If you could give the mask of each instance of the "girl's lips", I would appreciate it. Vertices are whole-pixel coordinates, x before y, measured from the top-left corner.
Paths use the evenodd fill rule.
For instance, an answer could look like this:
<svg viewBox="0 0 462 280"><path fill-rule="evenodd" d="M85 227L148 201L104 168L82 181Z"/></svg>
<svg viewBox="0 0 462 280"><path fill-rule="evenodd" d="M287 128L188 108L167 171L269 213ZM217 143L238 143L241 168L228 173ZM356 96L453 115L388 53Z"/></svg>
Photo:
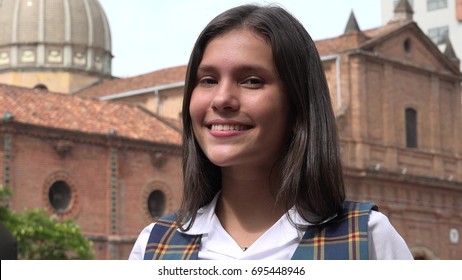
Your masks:
<svg viewBox="0 0 462 280"><path fill-rule="evenodd" d="M252 128L252 126L241 123L236 122L232 122L214 121L215 122L210 122L207 126L212 136L217 137L229 137L239 135Z"/></svg>
<svg viewBox="0 0 462 280"><path fill-rule="evenodd" d="M217 131L242 131L247 130L253 128L253 127L249 122L232 120L220 119L214 119L205 122L205 126L210 130Z"/></svg>

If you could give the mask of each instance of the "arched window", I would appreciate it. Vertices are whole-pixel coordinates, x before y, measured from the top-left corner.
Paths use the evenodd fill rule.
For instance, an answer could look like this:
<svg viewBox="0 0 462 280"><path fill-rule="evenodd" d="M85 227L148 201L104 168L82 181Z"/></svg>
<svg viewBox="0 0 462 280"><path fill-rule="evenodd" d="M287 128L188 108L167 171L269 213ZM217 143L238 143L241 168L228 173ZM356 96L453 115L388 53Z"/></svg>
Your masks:
<svg viewBox="0 0 462 280"><path fill-rule="evenodd" d="M69 209L71 201L72 196L72 192L70 186L64 181L56 181L50 188L48 194L49 201L54 210L61 212L67 211Z"/></svg>
<svg viewBox="0 0 462 280"><path fill-rule="evenodd" d="M406 53L409 54L411 51L411 42L409 38L408 38L404 41L403 46L403 47Z"/></svg>
<svg viewBox="0 0 462 280"><path fill-rule="evenodd" d="M44 84L40 83L36 85L32 88L35 89L41 90L48 91L48 87Z"/></svg>
<svg viewBox="0 0 462 280"><path fill-rule="evenodd" d="M160 218L164 213L166 204L166 197L164 193L159 190L155 190L150 193L150 194L147 201L148 205L148 209L151 216L156 220Z"/></svg>
<svg viewBox="0 0 462 280"><path fill-rule="evenodd" d="M405 113L406 138L406 147L409 148L417 148L417 111L411 108L406 108Z"/></svg>
<svg viewBox="0 0 462 280"><path fill-rule="evenodd" d="M414 247L410 248L413 256L414 260L434 260L439 259L431 249L426 247L416 246L418 247Z"/></svg>

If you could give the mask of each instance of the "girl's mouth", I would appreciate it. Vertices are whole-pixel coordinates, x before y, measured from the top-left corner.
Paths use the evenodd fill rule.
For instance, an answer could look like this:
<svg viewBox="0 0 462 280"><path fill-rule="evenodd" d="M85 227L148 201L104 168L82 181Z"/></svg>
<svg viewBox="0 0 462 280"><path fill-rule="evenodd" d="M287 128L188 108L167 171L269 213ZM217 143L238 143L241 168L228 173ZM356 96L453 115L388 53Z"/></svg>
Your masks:
<svg viewBox="0 0 462 280"><path fill-rule="evenodd" d="M209 126L209 129L213 131L242 131L250 129L251 127L246 125L232 124L211 124L213 125Z"/></svg>

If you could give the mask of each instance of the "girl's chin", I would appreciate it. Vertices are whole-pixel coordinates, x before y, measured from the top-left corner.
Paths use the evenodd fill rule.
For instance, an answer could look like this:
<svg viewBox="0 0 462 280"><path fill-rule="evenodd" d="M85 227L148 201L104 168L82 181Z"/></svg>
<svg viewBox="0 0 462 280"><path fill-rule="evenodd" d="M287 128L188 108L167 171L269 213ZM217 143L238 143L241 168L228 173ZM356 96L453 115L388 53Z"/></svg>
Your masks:
<svg viewBox="0 0 462 280"><path fill-rule="evenodd" d="M218 154L214 154L212 155L207 155L208 159L214 164L220 167L225 167L230 166L236 163L235 158L228 155Z"/></svg>
<svg viewBox="0 0 462 280"><path fill-rule="evenodd" d="M210 161L214 164L220 167L224 167L229 166L231 165L227 159L219 158L220 159L214 158L209 158Z"/></svg>

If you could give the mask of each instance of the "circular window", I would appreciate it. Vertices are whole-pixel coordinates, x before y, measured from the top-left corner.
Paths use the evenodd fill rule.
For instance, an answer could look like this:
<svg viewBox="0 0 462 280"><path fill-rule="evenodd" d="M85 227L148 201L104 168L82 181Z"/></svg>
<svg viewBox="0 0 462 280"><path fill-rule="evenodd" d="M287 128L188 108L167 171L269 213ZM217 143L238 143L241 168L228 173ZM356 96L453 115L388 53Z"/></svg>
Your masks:
<svg viewBox="0 0 462 280"><path fill-rule="evenodd" d="M457 229L453 228L452 229L451 228L449 232L450 242L453 244L458 244L459 242L459 233Z"/></svg>
<svg viewBox="0 0 462 280"><path fill-rule="evenodd" d="M72 196L72 192L70 186L64 181L55 181L57 182L53 183L49 190L48 195L49 201L53 208L57 211L63 212L69 209L70 204Z"/></svg>
<svg viewBox="0 0 462 280"><path fill-rule="evenodd" d="M151 216L155 219L156 219L160 218L163 214L165 210L166 200L165 194L162 191L158 190L153 190L148 197L148 202L147 200L148 205L148 209Z"/></svg>

